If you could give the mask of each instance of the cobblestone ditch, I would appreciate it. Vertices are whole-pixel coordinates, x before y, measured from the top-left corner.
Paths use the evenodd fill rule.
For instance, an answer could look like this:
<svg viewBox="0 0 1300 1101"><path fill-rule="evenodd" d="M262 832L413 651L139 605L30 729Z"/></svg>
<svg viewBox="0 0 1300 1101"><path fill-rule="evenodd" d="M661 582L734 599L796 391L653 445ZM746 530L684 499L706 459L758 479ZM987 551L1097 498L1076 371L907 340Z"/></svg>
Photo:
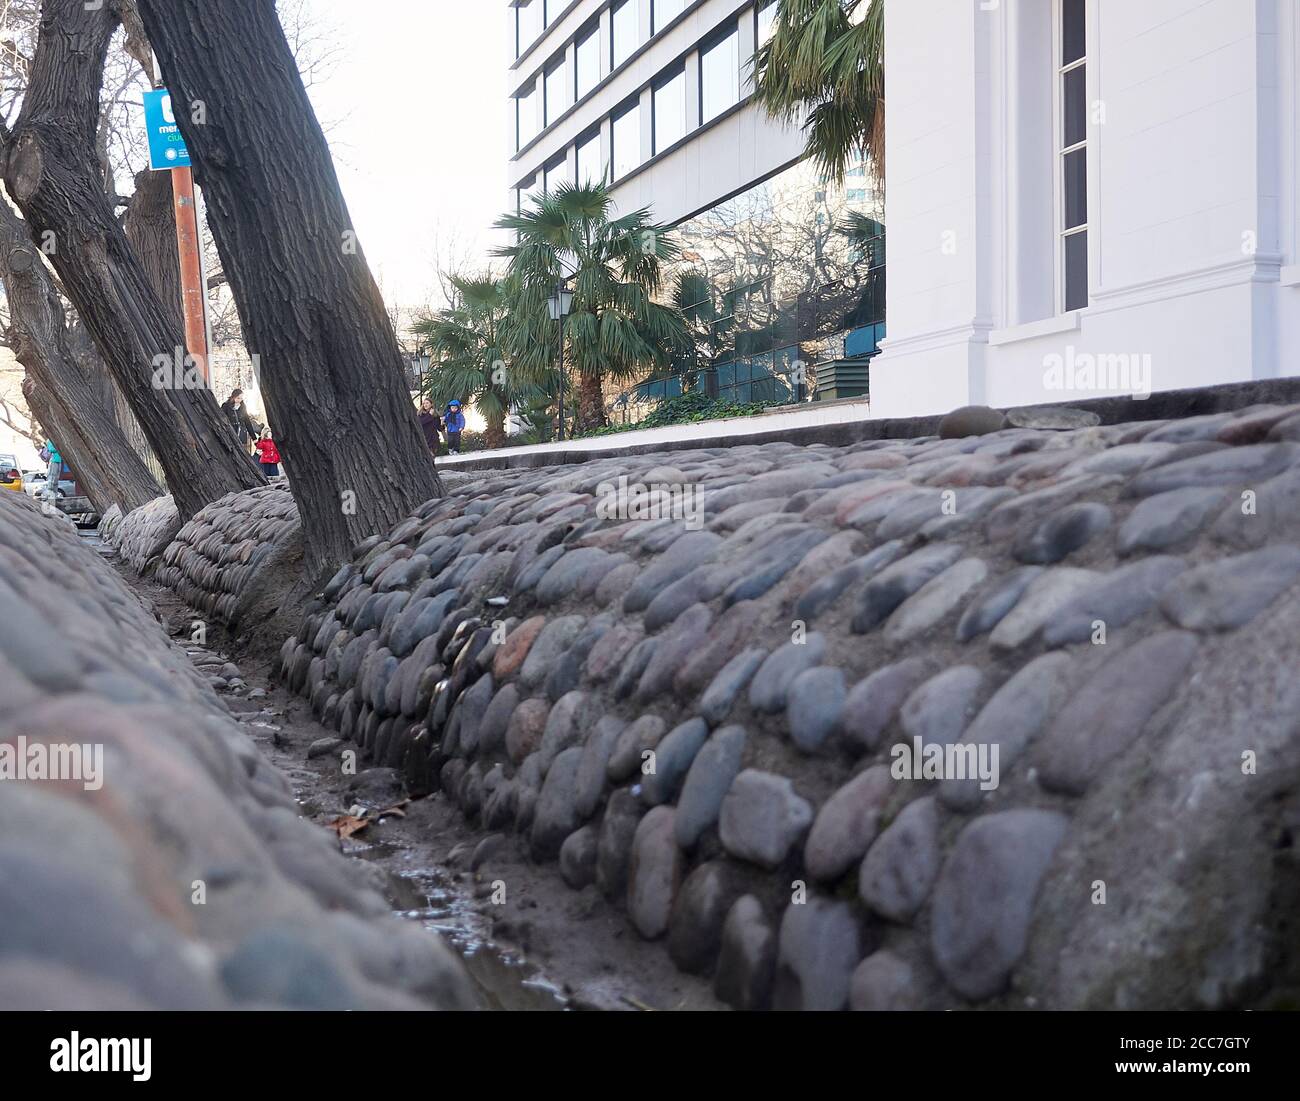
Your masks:
<svg viewBox="0 0 1300 1101"><path fill-rule="evenodd" d="M439 791L486 833L514 831L573 888L622 908L640 937L662 941L679 969L710 976L721 999L742 1008L1195 1008L1283 1004L1300 986L1288 922L1298 881L1293 840L1300 821L1300 598L1300 407L1265 406L1206 416L1055 431L1016 427L952 439L873 440L840 447L775 443L625 457L494 475L427 504L389 533L366 540L310 606L280 653L284 679L375 764L402 768L414 792Z"/></svg>
<svg viewBox="0 0 1300 1101"><path fill-rule="evenodd" d="M343 857L328 833L303 821L284 777L267 763L215 694L209 682L106 563L64 522L42 516L39 508L19 494L0 497L0 650L5 662L0 707L0 1009L231 1008L412 1008L474 1006L477 997L459 960L439 939L395 918L367 866Z"/></svg>
<svg viewBox="0 0 1300 1101"><path fill-rule="evenodd" d="M181 528L181 520L171 495L158 498L123 515L117 505L112 506L101 521L100 532L103 539L115 547L122 558L138 575L150 572L158 563L161 556Z"/></svg>

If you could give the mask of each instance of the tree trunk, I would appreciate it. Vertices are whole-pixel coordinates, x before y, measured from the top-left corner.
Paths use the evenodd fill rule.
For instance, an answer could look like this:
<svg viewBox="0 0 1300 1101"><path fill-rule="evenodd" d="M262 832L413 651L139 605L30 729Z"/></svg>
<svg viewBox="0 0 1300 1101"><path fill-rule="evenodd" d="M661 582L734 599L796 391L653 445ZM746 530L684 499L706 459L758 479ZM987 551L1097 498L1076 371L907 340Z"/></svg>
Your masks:
<svg viewBox="0 0 1300 1101"><path fill-rule="evenodd" d="M505 419L506 415L504 409L491 414L485 414L485 424L484 441L486 449L493 450L504 447L506 442Z"/></svg>
<svg viewBox="0 0 1300 1101"><path fill-rule="evenodd" d="M74 354L63 306L40 256L29 240L26 226L8 204L0 200L0 276L9 306L14 352L28 374L23 390L45 431L51 433L83 483L92 502L102 514L114 502L126 512L162 494L162 490L109 411L99 399Z"/></svg>
<svg viewBox="0 0 1300 1101"><path fill-rule="evenodd" d="M172 323L114 216L100 185L94 145L105 52L118 20L108 4L90 9L82 0L44 0L39 39L26 96L12 135L4 134L4 180L9 193L21 210L34 240L48 252L64 288L136 416L162 466L182 516L188 516L223 494L264 484L265 480L240 448L211 394L175 354L183 345L182 330Z"/></svg>
<svg viewBox="0 0 1300 1101"><path fill-rule="evenodd" d="M260 387L303 521L309 573L344 559L353 545L375 532L386 530L442 490L407 387L402 357L386 309L356 239L329 152L276 15L274 0L232 0L197 4L174 0L138 0L139 11L177 108L175 112L207 201L214 237L237 304L247 346L261 361ZM196 126L190 104L203 103L209 122Z"/></svg>
<svg viewBox="0 0 1300 1101"><path fill-rule="evenodd" d="M606 416L602 380L599 375L584 372L579 375L577 388L578 394L577 420L579 429L585 431L606 426L608 422Z"/></svg>
<svg viewBox="0 0 1300 1101"><path fill-rule="evenodd" d="M125 214L124 230L166 312L169 322L182 332L184 325L181 285L171 173L143 170L135 176L135 190Z"/></svg>

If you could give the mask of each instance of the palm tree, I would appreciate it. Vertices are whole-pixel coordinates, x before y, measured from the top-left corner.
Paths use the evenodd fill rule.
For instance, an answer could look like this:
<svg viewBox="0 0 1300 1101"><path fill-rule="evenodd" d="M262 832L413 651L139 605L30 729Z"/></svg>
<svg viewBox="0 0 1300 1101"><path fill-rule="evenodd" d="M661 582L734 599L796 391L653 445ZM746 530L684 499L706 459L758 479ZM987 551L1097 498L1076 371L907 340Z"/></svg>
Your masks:
<svg viewBox="0 0 1300 1101"><path fill-rule="evenodd" d="M607 422L602 386L604 378L629 379L663 367L678 355L688 339L680 311L653 301L661 286L664 265L678 258L679 249L663 227L652 223L648 209L612 218L612 201L605 185L564 185L538 199L529 210L499 219L497 227L512 232L516 244L497 250L497 255L509 259L509 275L519 287L515 313L509 326L514 363L534 370L554 361L558 353L555 324L549 320L545 305L562 281L574 294L570 315L564 320L565 366L577 375L578 429L602 428Z"/></svg>
<svg viewBox="0 0 1300 1101"><path fill-rule="evenodd" d="M477 277L450 276L449 281L455 292L456 304L414 324L412 330L427 341L432 364L422 391L440 409L451 399L472 402L486 421L485 444L489 449L501 447L506 442L505 419L512 405L531 402L543 397L554 383L547 365L526 365L511 361L508 352L508 331L517 311L517 287L508 281L488 275Z"/></svg>
<svg viewBox="0 0 1300 1101"><path fill-rule="evenodd" d="M884 0L780 0L773 36L756 53L755 68L758 98L770 115L792 122L804 117L808 153L828 178L841 184L848 169L866 157L878 186L883 187L885 156L884 72L883 68Z"/></svg>

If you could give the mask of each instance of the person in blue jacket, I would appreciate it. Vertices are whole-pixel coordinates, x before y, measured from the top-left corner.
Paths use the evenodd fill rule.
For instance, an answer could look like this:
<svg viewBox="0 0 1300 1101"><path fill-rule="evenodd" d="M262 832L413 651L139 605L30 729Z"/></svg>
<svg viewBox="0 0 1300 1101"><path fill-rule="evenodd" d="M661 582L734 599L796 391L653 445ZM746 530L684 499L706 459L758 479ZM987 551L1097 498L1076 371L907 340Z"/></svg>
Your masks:
<svg viewBox="0 0 1300 1101"><path fill-rule="evenodd" d="M454 455L460 453L461 434L465 426L465 418L463 414L460 401L454 399L448 403L443 418L444 429L446 433L449 453Z"/></svg>

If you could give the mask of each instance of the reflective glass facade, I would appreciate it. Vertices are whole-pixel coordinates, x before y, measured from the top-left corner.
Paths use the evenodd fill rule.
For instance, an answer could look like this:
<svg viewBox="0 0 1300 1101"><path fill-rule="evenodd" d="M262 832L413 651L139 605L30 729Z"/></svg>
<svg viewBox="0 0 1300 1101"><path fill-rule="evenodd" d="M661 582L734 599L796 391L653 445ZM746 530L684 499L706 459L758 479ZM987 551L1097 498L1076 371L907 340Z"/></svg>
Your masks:
<svg viewBox="0 0 1300 1101"><path fill-rule="evenodd" d="M673 396L697 387L735 401L800 401L815 391L819 365L871 358L884 335L884 214L874 192L859 179L842 188L826 184L809 162L802 162L675 228L683 253L666 278L663 298L674 301L685 313L693 337L693 349L669 370L640 384L628 396L629 403Z"/></svg>

